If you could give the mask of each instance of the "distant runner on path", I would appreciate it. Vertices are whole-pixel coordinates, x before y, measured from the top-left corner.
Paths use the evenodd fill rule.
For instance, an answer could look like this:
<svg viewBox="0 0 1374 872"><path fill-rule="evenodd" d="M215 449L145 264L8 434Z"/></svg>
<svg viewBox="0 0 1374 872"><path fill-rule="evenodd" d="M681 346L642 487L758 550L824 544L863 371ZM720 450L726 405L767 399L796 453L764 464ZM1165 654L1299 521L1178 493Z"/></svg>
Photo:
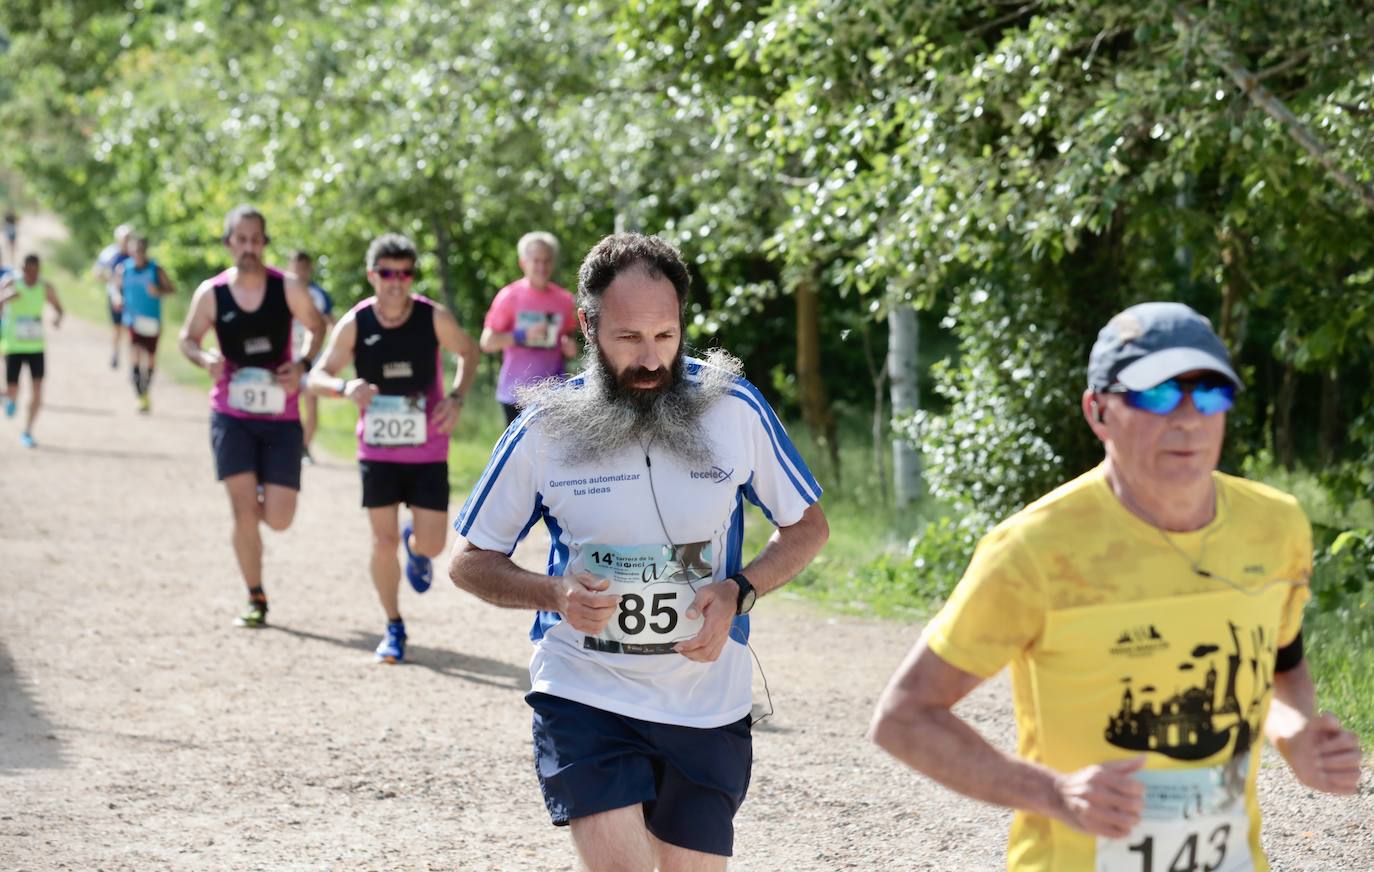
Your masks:
<svg viewBox="0 0 1374 872"><path fill-rule="evenodd" d="M314 263L312 256L306 251L298 250L292 253L289 264L291 271L303 282L307 284L313 302L322 317L326 332L332 329L334 322L333 313L334 303L329 293L313 281ZM318 424L318 409L319 397L311 391L304 391L302 395L303 461L308 464L315 463L310 449ZM306 345L305 327L298 322L293 322L293 342L297 348Z"/></svg>
<svg viewBox="0 0 1374 872"><path fill-rule="evenodd" d="M1311 526L1293 497L1258 483L1216 472L1229 410L1240 384L1227 351L1204 317L1178 303L1143 303L1116 315L1101 331L1088 360L1088 387L1080 399L1084 420L1106 449L1104 463L1019 511L983 538L959 586L893 678L877 707L871 737L892 755L959 793L1016 810L1008 851L1009 870L1146 870L1266 870L1256 789L1262 740L1269 737L1304 786L1331 793L1352 794L1361 775L1358 739L1328 714L1318 714L1300 628L1312 564ZM950 710L958 701L1010 663L1019 753L1004 755Z"/></svg>
<svg viewBox="0 0 1374 872"><path fill-rule="evenodd" d="M277 531L288 529L294 517L300 483L302 434L297 399L302 378L309 368L323 336L323 320L310 298L307 286L294 276L267 270L261 257L268 241L264 216L252 206L238 206L226 215L223 240L234 259L234 267L202 283L194 294L180 337L180 348L188 359L209 371L214 382L211 392L211 441L218 479L224 482L233 514L233 546L248 593L248 609L238 620L240 627L263 627L269 602L263 588L260 522ZM308 349L291 348L292 317L304 323L311 337ZM202 349L203 338L213 327L218 340L219 349Z"/></svg>
<svg viewBox="0 0 1374 872"><path fill-rule="evenodd" d="M566 373L565 360L578 356L579 348L574 335L577 329L574 300L570 293L551 281L559 253L558 241L551 233L536 231L523 235L517 244L518 262L525 276L501 289L494 298L485 317L480 339L481 351L489 353L502 352L502 361L495 394L510 424L518 413L516 392L521 386Z"/></svg>
<svg viewBox="0 0 1374 872"><path fill-rule="evenodd" d="M30 379L30 400L20 441L27 448L36 448L33 430L42 399L42 385L45 372L45 347L43 317L45 305L51 306L56 313L52 323L53 328L60 326L64 312L55 288L48 282L40 278L40 259L35 253L25 256L20 274L10 273L0 280L0 353L5 359L7 393L5 401L5 416L12 419L17 409L21 371L27 367Z"/></svg>
<svg viewBox="0 0 1374 872"><path fill-rule="evenodd" d="M150 388L156 365L156 352L163 325L162 298L173 294L176 290L165 272L155 261L147 259L147 239L136 234L130 237L131 256L115 266L114 281L119 290L119 307L124 325L128 329L131 354L131 377L140 413L150 412Z"/></svg>
<svg viewBox="0 0 1374 872"><path fill-rule="evenodd" d="M477 345L447 309L411 291L418 256L413 243L401 234L386 234L373 241L366 254L367 279L375 294L357 305L340 320L308 381L311 392L348 398L359 407L358 454L362 480L362 504L367 511L372 534L371 577L387 619L386 631L374 654L379 662L398 663L405 659L406 629L399 608L400 567L397 552L402 545L407 553L406 577L418 594L430 589L433 558L443 550L447 532L449 435L456 424L478 363ZM448 392L444 392L441 349L458 357L457 371ZM398 533L399 504L410 506L413 519ZM351 363L357 376L350 381L336 375Z"/></svg>
<svg viewBox="0 0 1374 872"><path fill-rule="evenodd" d="M116 267L130 256L129 247L134 230L130 224L121 224L114 231L114 242L103 249L97 257L93 271L106 285L108 311L113 328L110 368L118 369L121 343L126 332L120 306L121 295L115 275Z"/></svg>
<svg viewBox="0 0 1374 872"><path fill-rule="evenodd" d="M588 870L626 872L723 870L734 850L734 817L745 797L752 767L751 676L748 614L758 596L780 588L811 562L829 536L818 486L766 401L739 373L739 361L720 351L700 360L687 357L682 332L691 279L678 251L656 237L620 233L602 240L585 258L579 274L580 324L589 345L585 372L565 383L547 383L524 391L525 410L507 430L457 519L450 575L458 586L497 606L535 610L530 694L536 770L552 823L570 826L576 850ZM508 556L532 525L542 520L552 539L547 575L520 569ZM743 547L743 501L757 504L777 529L758 555L746 562Z"/></svg>

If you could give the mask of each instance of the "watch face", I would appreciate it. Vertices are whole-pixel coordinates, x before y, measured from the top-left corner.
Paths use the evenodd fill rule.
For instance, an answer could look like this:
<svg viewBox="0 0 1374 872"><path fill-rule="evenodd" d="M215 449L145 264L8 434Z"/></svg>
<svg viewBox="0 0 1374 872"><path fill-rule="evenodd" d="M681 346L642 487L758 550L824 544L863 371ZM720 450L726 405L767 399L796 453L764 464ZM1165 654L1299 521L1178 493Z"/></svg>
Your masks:
<svg viewBox="0 0 1374 872"><path fill-rule="evenodd" d="M754 589L751 587L746 591L744 591L741 595L738 611L741 615L748 613L754 605L757 595Z"/></svg>

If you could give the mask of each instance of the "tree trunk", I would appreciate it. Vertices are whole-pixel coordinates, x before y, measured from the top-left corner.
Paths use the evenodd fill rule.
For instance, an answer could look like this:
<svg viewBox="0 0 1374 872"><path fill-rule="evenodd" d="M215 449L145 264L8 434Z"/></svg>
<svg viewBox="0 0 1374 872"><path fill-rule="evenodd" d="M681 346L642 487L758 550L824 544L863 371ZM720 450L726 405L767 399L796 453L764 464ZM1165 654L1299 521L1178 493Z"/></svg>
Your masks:
<svg viewBox="0 0 1374 872"><path fill-rule="evenodd" d="M871 430L874 479L878 487L879 496L885 506L890 503L890 481L886 468L884 438L889 419L886 413L886 384L888 376L886 365L879 367L874 357L870 335L869 323L866 319L861 322L860 334L866 364L873 389L873 407L871 419Z"/></svg>
<svg viewBox="0 0 1374 872"><path fill-rule="evenodd" d="M820 303L815 270L807 270L797 283L795 291L796 311L796 369L800 393L800 400L803 419L816 441L827 452L836 486L842 483L836 423L823 378L819 316Z"/></svg>
<svg viewBox="0 0 1374 872"><path fill-rule="evenodd" d="M1339 421L1340 413L1340 399L1339 382L1335 372L1329 371L1323 374L1321 384L1319 423L1319 455L1323 464L1329 466L1335 462L1341 448L1342 432Z"/></svg>
<svg viewBox="0 0 1374 872"><path fill-rule="evenodd" d="M890 393L893 419L906 418L920 409L917 357L919 346L919 331L916 309L908 305L894 305L889 314L889 344L887 367L891 385ZM921 496L923 485L920 457L915 445L901 437L893 437L892 444L895 502L898 507L909 505Z"/></svg>
<svg viewBox="0 0 1374 872"><path fill-rule="evenodd" d="M1276 458L1285 469L1291 471L1294 467L1294 451L1292 421L1292 415L1297 389L1297 374L1291 362L1285 362L1275 407L1273 441Z"/></svg>
<svg viewBox="0 0 1374 872"><path fill-rule="evenodd" d="M1243 340L1239 324L1245 288L1244 260L1245 254L1243 241L1229 227L1219 232L1220 256L1223 265L1222 276L1222 294L1220 318L1218 333L1223 343L1233 355L1238 355Z"/></svg>
<svg viewBox="0 0 1374 872"><path fill-rule="evenodd" d="M463 314L457 304L456 292L452 281L451 242L447 225L443 217L437 215L432 217L431 222L436 241L436 253L439 260L439 277L441 292L445 306L463 323Z"/></svg>

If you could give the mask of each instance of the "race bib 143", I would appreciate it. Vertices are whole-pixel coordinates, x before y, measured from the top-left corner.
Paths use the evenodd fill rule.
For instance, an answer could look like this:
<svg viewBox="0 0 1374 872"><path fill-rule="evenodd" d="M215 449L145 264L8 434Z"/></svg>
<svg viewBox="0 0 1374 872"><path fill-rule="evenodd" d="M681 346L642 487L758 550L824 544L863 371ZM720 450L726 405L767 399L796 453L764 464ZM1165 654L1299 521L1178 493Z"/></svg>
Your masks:
<svg viewBox="0 0 1374 872"><path fill-rule="evenodd" d="M1244 797L1248 754L1226 766L1179 770L1145 770L1134 776L1145 785L1145 804L1141 820L1125 839L1097 839L1095 872L1253 872L1254 865L1249 846L1249 821Z"/></svg>
<svg viewBox="0 0 1374 872"><path fill-rule="evenodd" d="M615 546L592 544L583 548L586 571L609 580L610 586L606 593L618 594L621 598L615 615L599 636L584 636L584 648L611 653L651 655L674 653L673 644L697 635L703 623L703 618L689 619L686 614L695 597L695 588L711 582L713 574L711 542L676 545Z"/></svg>

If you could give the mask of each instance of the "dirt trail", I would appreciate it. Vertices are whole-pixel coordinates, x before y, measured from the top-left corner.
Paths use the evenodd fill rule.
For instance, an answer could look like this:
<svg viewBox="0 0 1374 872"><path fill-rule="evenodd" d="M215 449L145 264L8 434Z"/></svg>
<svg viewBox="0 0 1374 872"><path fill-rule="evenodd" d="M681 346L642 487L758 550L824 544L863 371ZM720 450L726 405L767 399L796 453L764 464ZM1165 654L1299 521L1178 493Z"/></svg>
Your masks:
<svg viewBox="0 0 1374 872"><path fill-rule="evenodd" d="M153 388L154 414L137 416L125 373L109 370L107 329L72 321L50 335L48 405L36 428L38 451L19 448L15 421L0 426L0 772L0 870L571 869L568 833L548 826L532 770L527 706L528 614L489 608L441 581L425 596L403 595L413 662L399 667L373 666L370 653L382 624L366 574L368 541L355 464L342 458L306 469L298 519L291 530L266 538L266 583L272 598L272 628L252 633L230 626L244 596L230 547L228 504L212 473L205 397L164 380ZM739 818L736 870L1000 869L1009 814L959 798L890 762L861 738L876 695L917 634L912 625L833 618L778 595L759 606L754 636L778 713L757 731L753 786ZM1278 870L1374 869L1374 788L1368 775L1358 801L1315 796L1296 786L1283 767L1269 765L1262 777L1271 854ZM961 712L1006 748L1013 740L1004 680L998 679L966 701ZM520 553L538 564L537 542Z"/></svg>

